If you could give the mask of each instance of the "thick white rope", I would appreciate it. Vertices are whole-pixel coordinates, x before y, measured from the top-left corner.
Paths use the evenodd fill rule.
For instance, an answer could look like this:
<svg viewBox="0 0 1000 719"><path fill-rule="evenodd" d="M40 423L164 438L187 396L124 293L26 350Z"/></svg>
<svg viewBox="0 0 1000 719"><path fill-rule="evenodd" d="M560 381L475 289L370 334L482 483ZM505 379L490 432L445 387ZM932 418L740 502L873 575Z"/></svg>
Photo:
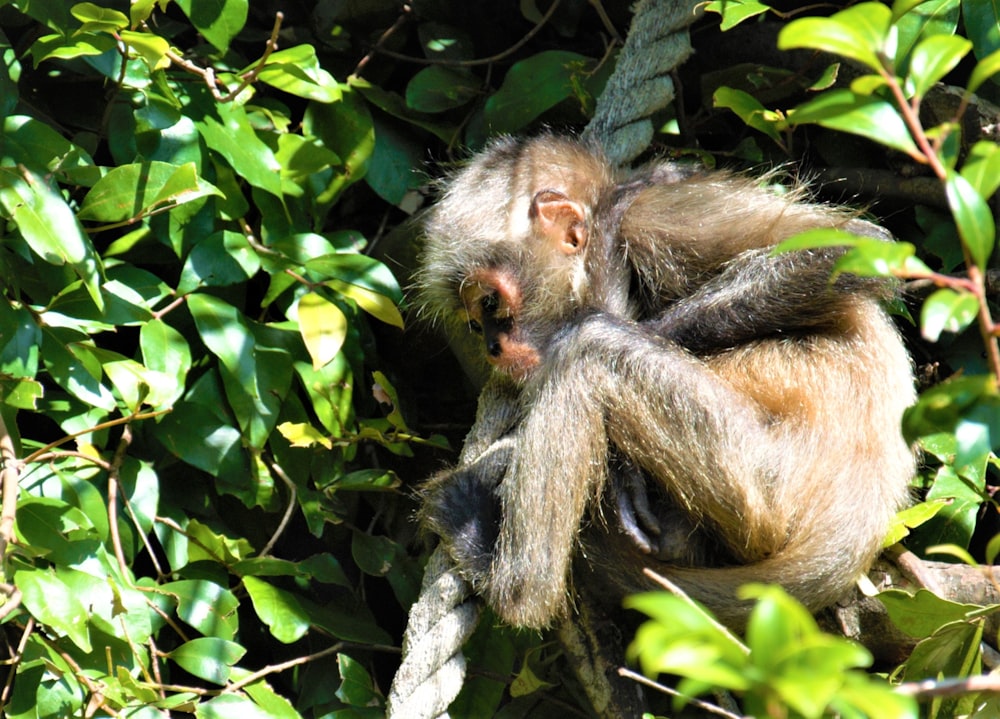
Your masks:
<svg viewBox="0 0 1000 719"><path fill-rule="evenodd" d="M684 62L692 51L687 28L701 15L700 0L640 0L635 4L633 20L614 71L597 102L594 116L583 133L584 138L598 141L612 165L624 165L630 162L649 146L655 132L651 118L654 112L664 108L674 99L675 91L670 72Z"/></svg>
<svg viewBox="0 0 1000 719"><path fill-rule="evenodd" d="M456 572L443 546L439 545L432 554L426 567L419 599L411 608L402 646L402 662L395 676L388 696L387 719L433 719L447 716L447 709L462 687L465 675L465 658L460 650L479 622L480 607L478 601L469 598L470 586Z"/></svg>

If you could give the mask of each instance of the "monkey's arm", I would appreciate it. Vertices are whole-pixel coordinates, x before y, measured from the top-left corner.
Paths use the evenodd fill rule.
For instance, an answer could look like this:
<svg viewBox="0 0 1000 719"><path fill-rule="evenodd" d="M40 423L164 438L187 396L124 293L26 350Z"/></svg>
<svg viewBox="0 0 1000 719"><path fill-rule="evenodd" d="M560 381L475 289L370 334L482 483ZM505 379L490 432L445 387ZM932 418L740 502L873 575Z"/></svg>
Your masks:
<svg viewBox="0 0 1000 719"><path fill-rule="evenodd" d="M655 334L675 342L697 355L731 349L755 340L803 335L836 325L842 313L843 300L847 295L866 296L887 299L893 295L893 281L882 278L865 278L845 274L832 281L833 266L846 250L841 246L791 252L774 256L766 248L747 251L733 258L718 275L709 280L690 296L676 301L659 314L644 320L642 324Z"/></svg>

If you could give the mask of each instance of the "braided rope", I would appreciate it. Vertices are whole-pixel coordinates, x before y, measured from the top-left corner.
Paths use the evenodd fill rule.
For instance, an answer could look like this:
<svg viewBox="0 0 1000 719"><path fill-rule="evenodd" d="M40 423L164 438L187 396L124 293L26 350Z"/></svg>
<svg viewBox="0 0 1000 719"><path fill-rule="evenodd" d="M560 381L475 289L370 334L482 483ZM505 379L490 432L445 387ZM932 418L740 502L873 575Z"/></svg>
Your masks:
<svg viewBox="0 0 1000 719"><path fill-rule="evenodd" d="M686 60L692 51L687 29L701 14L698 0L640 0L635 4L633 20L615 69L597 103L594 116L583 133L583 138L598 140L612 164L626 165L650 145L654 131L651 115L669 104L675 96L674 85L669 73Z"/></svg>
<svg viewBox="0 0 1000 719"><path fill-rule="evenodd" d="M477 601L468 599L471 587L457 573L443 547L439 545L428 560L419 598L411 609L402 647L402 662L393 680L388 697L387 719L433 719L447 716L447 708L463 686L465 674L465 659L460 650L478 623L480 608Z"/></svg>

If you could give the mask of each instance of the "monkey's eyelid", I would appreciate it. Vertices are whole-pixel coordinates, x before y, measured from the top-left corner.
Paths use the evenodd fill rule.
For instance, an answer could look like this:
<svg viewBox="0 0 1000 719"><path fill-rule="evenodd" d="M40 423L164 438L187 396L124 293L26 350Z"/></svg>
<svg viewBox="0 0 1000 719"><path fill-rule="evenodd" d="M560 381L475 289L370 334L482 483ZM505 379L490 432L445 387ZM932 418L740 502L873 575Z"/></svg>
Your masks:
<svg viewBox="0 0 1000 719"><path fill-rule="evenodd" d="M477 334L482 334L483 330L482 325L478 321L474 320L468 320L468 326L471 331Z"/></svg>

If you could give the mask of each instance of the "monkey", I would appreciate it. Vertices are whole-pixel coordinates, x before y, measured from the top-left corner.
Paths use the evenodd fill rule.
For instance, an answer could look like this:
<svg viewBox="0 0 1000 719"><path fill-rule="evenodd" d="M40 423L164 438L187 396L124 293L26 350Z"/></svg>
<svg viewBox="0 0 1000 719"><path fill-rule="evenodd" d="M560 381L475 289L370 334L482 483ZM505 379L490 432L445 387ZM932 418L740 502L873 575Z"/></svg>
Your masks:
<svg viewBox="0 0 1000 719"><path fill-rule="evenodd" d="M570 611L573 567L616 597L650 587L644 567L664 574L730 626L742 627L749 609L736 590L748 582L779 583L814 612L838 601L873 560L892 515L906 504L916 457L900 434L901 415L915 398L911 361L883 305L896 291L887 279L830 274L845 248L825 248L772 255L775 244L808 228L836 227L879 238L885 233L844 210L774 193L746 176L656 163L632 172L613 169L595 149L571 138L545 135L530 140L499 139L451 179L425 224L426 244L417 283L424 312L458 330L480 334L483 360L493 368L457 465L432 477L424 488L420 522L443 541L464 577L504 621L517 627L544 628Z"/></svg>

